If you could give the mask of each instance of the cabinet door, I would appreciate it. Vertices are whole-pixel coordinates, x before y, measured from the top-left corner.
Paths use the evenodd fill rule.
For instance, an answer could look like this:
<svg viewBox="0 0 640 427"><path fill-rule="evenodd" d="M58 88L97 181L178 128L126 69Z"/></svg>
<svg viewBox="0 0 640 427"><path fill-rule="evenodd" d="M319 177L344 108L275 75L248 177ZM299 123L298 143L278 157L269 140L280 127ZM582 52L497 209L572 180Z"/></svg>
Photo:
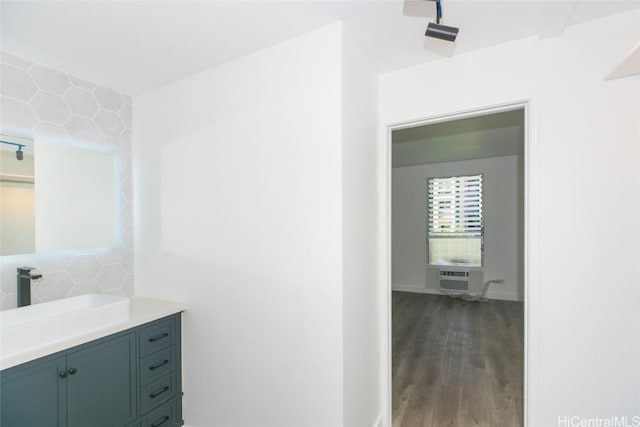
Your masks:
<svg viewBox="0 0 640 427"><path fill-rule="evenodd" d="M5 427L65 427L66 407L66 377L65 356L54 358L47 358L5 370L0 373L0 426Z"/></svg>
<svg viewBox="0 0 640 427"><path fill-rule="evenodd" d="M136 420L136 366L135 333L130 333L67 355L67 398L68 406L67 415L68 427L123 427Z"/></svg>

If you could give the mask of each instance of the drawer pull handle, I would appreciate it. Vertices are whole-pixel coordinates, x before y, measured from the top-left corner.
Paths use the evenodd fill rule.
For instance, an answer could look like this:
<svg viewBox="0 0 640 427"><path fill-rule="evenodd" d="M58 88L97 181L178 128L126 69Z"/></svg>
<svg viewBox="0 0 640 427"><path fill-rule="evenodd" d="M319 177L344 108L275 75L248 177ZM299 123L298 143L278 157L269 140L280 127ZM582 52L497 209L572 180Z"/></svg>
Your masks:
<svg viewBox="0 0 640 427"><path fill-rule="evenodd" d="M68 374L70 375L74 375L77 371L77 369L75 368L69 368L68 370Z"/></svg>
<svg viewBox="0 0 640 427"><path fill-rule="evenodd" d="M65 371L60 371L59 373L59 377L62 378L66 378L67 376L67 372Z"/></svg>
<svg viewBox="0 0 640 427"><path fill-rule="evenodd" d="M161 334L160 334L150 338L149 339L148 341L151 342L155 342L164 338L168 337L169 335L170 334L166 332Z"/></svg>
<svg viewBox="0 0 640 427"><path fill-rule="evenodd" d="M165 423L166 422L170 420L170 417L168 416L164 416L161 420L157 421L149 427L158 427Z"/></svg>
<svg viewBox="0 0 640 427"><path fill-rule="evenodd" d="M155 365L149 367L149 370L152 371L153 371L169 363L169 360L166 359L160 362Z"/></svg>
<svg viewBox="0 0 640 427"><path fill-rule="evenodd" d="M166 386L150 394L149 397L153 399L166 392L170 390L170 387Z"/></svg>

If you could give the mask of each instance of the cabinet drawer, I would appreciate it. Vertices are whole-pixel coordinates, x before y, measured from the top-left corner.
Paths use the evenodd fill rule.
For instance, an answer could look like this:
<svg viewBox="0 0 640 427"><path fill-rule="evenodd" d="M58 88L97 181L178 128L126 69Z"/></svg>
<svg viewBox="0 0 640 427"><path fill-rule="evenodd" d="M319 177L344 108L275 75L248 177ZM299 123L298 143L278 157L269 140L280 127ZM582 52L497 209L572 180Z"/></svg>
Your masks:
<svg viewBox="0 0 640 427"><path fill-rule="evenodd" d="M177 400L168 402L153 411L143 418L140 427L171 427L180 426L182 420L179 419L179 414L177 408Z"/></svg>
<svg viewBox="0 0 640 427"><path fill-rule="evenodd" d="M143 385L155 379L173 371L176 363L175 346L172 346L161 350L142 359L140 365L140 372L141 384Z"/></svg>
<svg viewBox="0 0 640 427"><path fill-rule="evenodd" d="M144 357L156 352L175 343L175 321L173 318L161 321L145 328L141 329L140 334L140 357Z"/></svg>
<svg viewBox="0 0 640 427"><path fill-rule="evenodd" d="M141 397L140 402L141 413L144 414L162 404L172 399L176 393L176 375L172 373L153 381L148 384L141 387Z"/></svg>

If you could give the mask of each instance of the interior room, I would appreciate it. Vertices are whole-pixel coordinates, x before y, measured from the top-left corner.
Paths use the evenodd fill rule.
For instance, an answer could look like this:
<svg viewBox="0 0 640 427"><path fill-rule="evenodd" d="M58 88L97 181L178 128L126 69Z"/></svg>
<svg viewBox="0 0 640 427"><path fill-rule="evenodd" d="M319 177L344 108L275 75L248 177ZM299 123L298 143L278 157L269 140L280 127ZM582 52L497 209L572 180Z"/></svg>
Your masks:
<svg viewBox="0 0 640 427"><path fill-rule="evenodd" d="M524 329L524 168L525 110L514 106L503 112L474 112L470 117L442 118L434 123L413 125L392 131L391 239L392 243L392 367L393 425L398 427L420 425L484 425L512 427L523 425Z"/></svg>
<svg viewBox="0 0 640 427"><path fill-rule="evenodd" d="M394 384L394 319L402 294L443 300L444 307L478 309L520 304L522 344L521 401L513 403L525 427L565 426L634 420L640 413L640 157L640 4L636 1L477 1L457 0L267 1L82 1L1 1L0 6L0 188L0 424L4 427L253 426L392 427L401 397ZM444 170L419 179L420 229L407 237L420 247L396 247L398 216L391 199L402 195L402 172L475 161L491 164L486 171L465 170L461 176L482 175L487 198L500 186L522 186L521 215L501 219L508 231L493 238L489 203L485 203L483 283L492 279L483 303L440 295L440 261L460 262L459 255L434 254L435 270L428 270L426 201L429 179L454 177ZM395 145L405 149L403 162L418 161L411 128L518 110L524 123L519 152L400 166ZM426 392L424 406L450 426L498 426L477 416L486 397L465 396L466 413L442 403L452 390ZM33 184L33 196L6 197L5 188ZM490 245L511 251L506 262L488 254ZM523 180L492 176L491 171L513 171ZM478 236L470 236L468 252L478 254ZM504 309L500 313L494 329L508 326ZM479 390L492 389L491 380L476 380ZM505 423L512 415L497 412L492 419ZM26 166L33 158L33 174L11 168ZM472 335L456 337L464 346L473 344ZM452 357L448 372L461 377ZM430 238L445 239L439 225ZM445 275L442 284L461 285Z"/></svg>

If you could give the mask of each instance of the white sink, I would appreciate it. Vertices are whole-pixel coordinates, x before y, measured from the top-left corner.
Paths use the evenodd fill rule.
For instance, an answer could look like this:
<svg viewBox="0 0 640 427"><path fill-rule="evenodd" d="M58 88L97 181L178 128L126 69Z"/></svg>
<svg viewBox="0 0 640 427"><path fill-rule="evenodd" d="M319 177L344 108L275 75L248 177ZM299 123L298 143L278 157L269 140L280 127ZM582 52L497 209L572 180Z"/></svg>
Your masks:
<svg viewBox="0 0 640 427"><path fill-rule="evenodd" d="M128 320L130 302L129 298L100 294L89 294L28 306L0 312L0 358L27 352L40 346L64 340L114 325Z"/></svg>

